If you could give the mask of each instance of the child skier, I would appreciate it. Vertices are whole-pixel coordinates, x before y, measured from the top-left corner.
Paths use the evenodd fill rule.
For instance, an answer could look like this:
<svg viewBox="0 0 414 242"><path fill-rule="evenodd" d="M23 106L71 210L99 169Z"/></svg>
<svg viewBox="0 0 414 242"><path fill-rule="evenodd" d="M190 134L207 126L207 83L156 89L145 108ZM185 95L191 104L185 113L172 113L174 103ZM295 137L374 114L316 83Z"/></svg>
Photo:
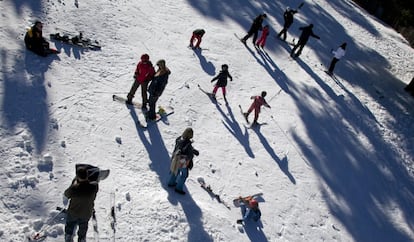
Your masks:
<svg viewBox="0 0 414 242"><path fill-rule="evenodd" d="M205 34L205 30L203 29L196 29L195 31L194 29L192 36L190 40L190 44L189 47L192 48L198 49L200 48L200 44L202 40L203 35ZM194 47L193 43L194 45L194 40L198 40L197 41Z"/></svg>
<svg viewBox="0 0 414 242"><path fill-rule="evenodd" d="M217 80L217 82L214 87L213 92L213 99L215 99L215 96L217 91L219 87L222 89L223 96L226 103L227 103L226 94L227 78L230 78L230 81L232 81L232 77L229 73L228 70L228 66L227 64L223 64L222 67L222 69L218 75L211 80L211 82L213 82Z"/></svg>
<svg viewBox="0 0 414 242"><path fill-rule="evenodd" d="M263 105L269 108L271 108L270 105L268 105L265 99L266 94L267 95L266 91L262 91L261 95L259 96L252 96L251 99L255 99L246 113L243 113L245 118L247 122L249 122L248 119L249 114L254 110L254 118L253 125L257 124L257 122L259 115L262 104Z"/></svg>
<svg viewBox="0 0 414 242"><path fill-rule="evenodd" d="M260 39L256 42L256 46L259 47L259 46L263 48L264 48L264 47L266 43L267 36L269 35L269 26L267 25L265 25L262 30L262 33Z"/></svg>
<svg viewBox="0 0 414 242"><path fill-rule="evenodd" d="M243 199L240 207L243 218L238 220L237 221L238 224L242 224L242 223L247 221L247 220L251 219L256 222L260 219L261 215L261 210L260 212L259 206L257 200L253 199L247 200L249 199Z"/></svg>

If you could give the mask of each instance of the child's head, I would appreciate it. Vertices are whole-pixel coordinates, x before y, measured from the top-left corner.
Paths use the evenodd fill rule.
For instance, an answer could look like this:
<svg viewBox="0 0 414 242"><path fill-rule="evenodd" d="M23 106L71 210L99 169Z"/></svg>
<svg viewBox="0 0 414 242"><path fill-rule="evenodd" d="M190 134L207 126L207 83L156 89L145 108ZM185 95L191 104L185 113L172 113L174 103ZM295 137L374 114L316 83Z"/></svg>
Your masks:
<svg viewBox="0 0 414 242"><path fill-rule="evenodd" d="M266 91L262 91L261 96L262 97L264 98L267 94L267 92Z"/></svg>
<svg viewBox="0 0 414 242"><path fill-rule="evenodd" d="M223 71L227 71L228 69L228 65L226 64L224 64L221 66Z"/></svg>

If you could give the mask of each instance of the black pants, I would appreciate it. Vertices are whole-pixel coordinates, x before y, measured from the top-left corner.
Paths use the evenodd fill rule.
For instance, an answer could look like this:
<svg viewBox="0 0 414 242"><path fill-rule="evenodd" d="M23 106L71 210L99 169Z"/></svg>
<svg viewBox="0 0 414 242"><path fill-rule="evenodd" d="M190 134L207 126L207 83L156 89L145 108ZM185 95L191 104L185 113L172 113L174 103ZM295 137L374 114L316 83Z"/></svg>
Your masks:
<svg viewBox="0 0 414 242"><path fill-rule="evenodd" d="M256 30L252 30L250 31L249 31L247 35L243 38L243 41L245 41L253 35L253 41L252 39L253 44L255 44L258 37L258 32L260 31Z"/></svg>
<svg viewBox="0 0 414 242"><path fill-rule="evenodd" d="M331 62L328 70L330 73L333 73L333 71L337 62L340 60L334 57Z"/></svg>

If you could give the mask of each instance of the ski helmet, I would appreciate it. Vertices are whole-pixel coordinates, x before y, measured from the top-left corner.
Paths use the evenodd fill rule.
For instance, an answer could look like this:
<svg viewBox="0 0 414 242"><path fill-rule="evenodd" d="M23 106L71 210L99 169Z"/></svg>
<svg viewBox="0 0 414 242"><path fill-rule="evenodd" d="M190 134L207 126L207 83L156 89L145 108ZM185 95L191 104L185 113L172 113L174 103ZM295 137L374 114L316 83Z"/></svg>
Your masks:
<svg viewBox="0 0 414 242"><path fill-rule="evenodd" d="M262 91L261 96L264 97L268 94L267 93L266 91Z"/></svg>
<svg viewBox="0 0 414 242"><path fill-rule="evenodd" d="M223 64L222 66L222 70L228 70L228 65L227 64Z"/></svg>
<svg viewBox="0 0 414 242"><path fill-rule="evenodd" d="M141 57L141 61L149 61L149 57L150 58L148 54L143 54Z"/></svg>

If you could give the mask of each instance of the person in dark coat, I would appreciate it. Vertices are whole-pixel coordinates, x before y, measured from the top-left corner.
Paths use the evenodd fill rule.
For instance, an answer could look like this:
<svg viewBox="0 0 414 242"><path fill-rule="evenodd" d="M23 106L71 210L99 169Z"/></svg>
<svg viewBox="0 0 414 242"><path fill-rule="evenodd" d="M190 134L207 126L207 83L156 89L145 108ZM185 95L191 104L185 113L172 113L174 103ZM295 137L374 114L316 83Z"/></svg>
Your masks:
<svg viewBox="0 0 414 242"><path fill-rule="evenodd" d="M148 102L149 102L149 110L147 114L147 119L150 120L155 120L156 118L156 103L158 99L162 94L168 82L168 79L171 72L170 71L166 66L165 60L160 60L155 64L158 66L158 70L156 72L152 81L148 89L149 94L150 94Z"/></svg>
<svg viewBox="0 0 414 242"><path fill-rule="evenodd" d="M175 187L175 191L180 194L184 195L186 191L183 191L183 187L189 173L193 166L193 159L194 155L198 156L200 152L192 146L193 130L192 128L186 128L182 135L177 138L175 144L170 169L170 176L168 184L169 187Z"/></svg>
<svg viewBox="0 0 414 242"><path fill-rule="evenodd" d="M36 21L34 25L30 28L27 31L24 38L25 45L27 49L37 54L38 55L45 57L46 56L50 53L49 42L43 37L42 33L43 23L39 21Z"/></svg>
<svg viewBox="0 0 414 242"><path fill-rule="evenodd" d="M224 99L226 102L227 104L226 93L227 80L229 77L231 82L232 81L232 77L229 73L228 70L228 66L227 64L223 64L222 67L222 69L218 75L211 80L211 82L217 81L216 85L215 85L213 90L213 94L212 98L215 99L216 91L217 93L218 88L222 88L222 91Z"/></svg>
<svg viewBox="0 0 414 242"><path fill-rule="evenodd" d="M292 24L294 19L294 14L295 14L299 11L292 9L291 9L288 7L287 7L284 13L284 24L283 28L277 36L285 41L286 39L287 31ZM284 37L281 37L282 36Z"/></svg>
<svg viewBox="0 0 414 242"><path fill-rule="evenodd" d="M291 57L297 57L301 54L304 47L308 41L310 36L311 36L317 39L320 39L320 37L313 33L313 24L308 25L310 26L302 27L298 28L303 31L302 32L299 38L298 42L294 47L291 52ZM295 54L296 49L298 49L299 47L299 51Z"/></svg>
<svg viewBox="0 0 414 242"><path fill-rule="evenodd" d="M266 14L259 14L254 20L246 36L244 36L241 40L245 45L247 40L247 39L251 37L253 34L253 44L255 45L258 35L259 30L262 30L262 24L264 20L267 16Z"/></svg>
<svg viewBox="0 0 414 242"><path fill-rule="evenodd" d="M65 190L64 195L71 200L70 201L67 211L66 223L65 228L65 242L72 242L75 227L78 226L78 242L82 242L86 241L86 236L88 228L88 222L92 215L94 211L94 201L96 197L98 190L98 182L89 182L88 177L88 172L86 167L79 167L76 172L76 177L74 178L70 187Z"/></svg>
<svg viewBox="0 0 414 242"><path fill-rule="evenodd" d="M189 47L192 48L199 49L200 47L201 42L203 37L205 33L205 30L203 29L196 29L195 31L194 29L192 36L190 40L190 44ZM194 46L194 40L197 40L196 44Z"/></svg>

